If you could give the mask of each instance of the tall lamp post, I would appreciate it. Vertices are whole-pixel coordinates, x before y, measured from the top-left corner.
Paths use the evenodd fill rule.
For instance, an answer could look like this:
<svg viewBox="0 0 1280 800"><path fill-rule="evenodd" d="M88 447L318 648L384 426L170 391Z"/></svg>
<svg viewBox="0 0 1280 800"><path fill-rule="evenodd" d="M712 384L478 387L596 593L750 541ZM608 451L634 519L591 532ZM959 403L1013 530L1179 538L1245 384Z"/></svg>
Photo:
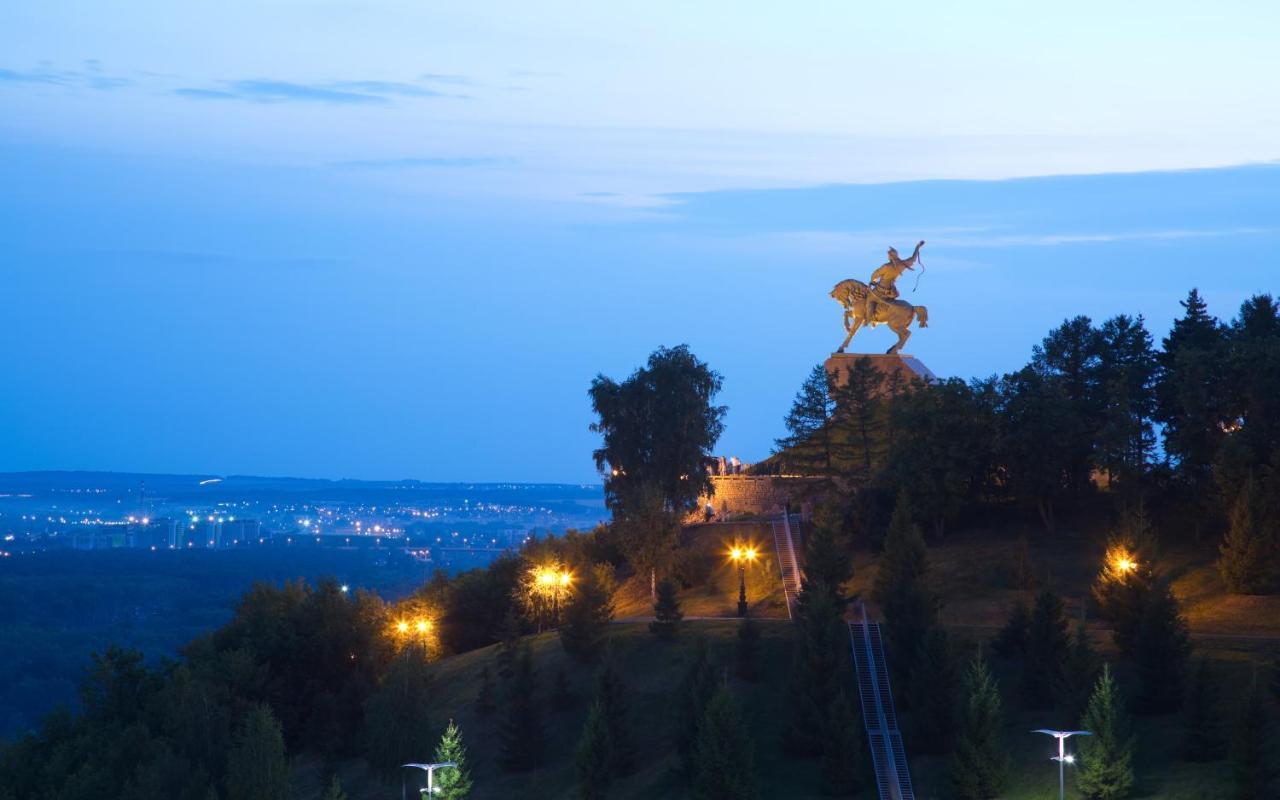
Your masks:
<svg viewBox="0 0 1280 800"><path fill-rule="evenodd" d="M442 768L455 767L457 766L456 762L440 762L429 764L409 763L402 765L402 768L414 768L423 770L427 772L427 786L423 792L429 797L436 793L433 780L435 771ZM402 800L406 800L406 785L402 774Z"/></svg>
<svg viewBox="0 0 1280 800"><path fill-rule="evenodd" d="M1058 742L1058 756L1051 758L1059 763L1059 778L1060 800L1064 800L1065 796L1064 769L1064 763L1074 763L1074 756L1065 753L1065 740L1074 735L1093 735L1088 731L1061 731L1045 729L1038 729L1031 732L1041 733L1055 737Z"/></svg>
<svg viewBox="0 0 1280 800"><path fill-rule="evenodd" d="M748 609L745 585L745 572L748 563L754 562L757 556L755 548L751 546L734 546L730 552L730 557L738 567L739 579L739 594L737 610L738 617L746 617Z"/></svg>

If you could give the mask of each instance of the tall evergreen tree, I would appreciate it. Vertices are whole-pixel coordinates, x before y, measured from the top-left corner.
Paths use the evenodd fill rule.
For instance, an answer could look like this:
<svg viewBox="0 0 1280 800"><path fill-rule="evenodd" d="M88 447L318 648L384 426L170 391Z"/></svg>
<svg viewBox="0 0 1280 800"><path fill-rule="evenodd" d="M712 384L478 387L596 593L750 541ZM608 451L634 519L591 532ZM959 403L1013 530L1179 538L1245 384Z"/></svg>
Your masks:
<svg viewBox="0 0 1280 800"><path fill-rule="evenodd" d="M1055 513L1057 506L1073 487L1071 473L1078 468L1080 446L1075 431L1075 410L1058 380L1040 374L1029 367L1003 377L998 385L997 426L996 448L999 462L1004 467L1004 484L1020 503L1036 510L1046 531L1051 534L1055 531Z"/></svg>
<svg viewBox="0 0 1280 800"><path fill-rule="evenodd" d="M1081 721L1081 728L1090 732L1090 736L1079 737L1079 769L1077 773L1077 785L1082 795L1090 800L1118 800L1129 796L1134 784L1133 758L1134 740L1122 697L1111 673L1109 665L1104 666L1085 714Z"/></svg>
<svg viewBox="0 0 1280 800"><path fill-rule="evenodd" d="M510 772L524 772L535 768L541 760L545 739L541 707L537 695L537 679L531 649L526 642L522 647L511 678L506 684L503 699L504 716L500 732L500 760L504 769Z"/></svg>
<svg viewBox="0 0 1280 800"><path fill-rule="evenodd" d="M1185 618L1181 616L1178 603L1167 583L1161 582L1152 589L1146 600L1135 644L1134 656L1141 681L1139 708L1146 713L1162 713L1175 710L1181 705L1184 691L1186 667L1191 651L1188 626Z"/></svg>
<svg viewBox="0 0 1280 800"><path fill-rule="evenodd" d="M1065 668L1071 650L1067 622L1061 600L1052 592L1044 591L1037 597L1029 628L1023 664L1022 681L1023 694L1030 708L1049 708L1062 697L1066 685Z"/></svg>
<svg viewBox="0 0 1280 800"><path fill-rule="evenodd" d="M965 671L958 717L957 741L952 762L951 776L953 787L960 800L985 800L998 797L1007 782L1009 769L1009 758L1003 735L1003 706L998 687L980 650Z"/></svg>
<svg viewBox="0 0 1280 800"><path fill-rule="evenodd" d="M260 704L251 708L240 727L228 755L226 785L228 800L290 800L289 769L281 726L268 706Z"/></svg>
<svg viewBox="0 0 1280 800"><path fill-rule="evenodd" d="M654 605L655 618L649 625L649 630L661 638L669 640L676 637L683 615L680 602L677 596L675 583L665 579L657 584L657 598Z"/></svg>
<svg viewBox="0 0 1280 800"><path fill-rule="evenodd" d="M625 775L634 767L634 751L625 686L612 658L607 658L601 668L597 676L595 692L595 703L600 705L608 729L611 748L610 768L615 776Z"/></svg>
<svg viewBox="0 0 1280 800"><path fill-rule="evenodd" d="M827 743L824 735L830 706L840 691L840 676L849 674L843 659L848 650L848 635L842 619L842 608L837 602L833 591L806 578L796 604L796 634L793 647L793 658L788 687L788 711L790 718L784 734L784 745L788 751L797 755L814 756L820 755Z"/></svg>
<svg viewBox="0 0 1280 800"><path fill-rule="evenodd" d="M830 796L853 796L862 788L865 765L866 745L862 720L846 694L842 689L828 709L820 767L824 790Z"/></svg>
<svg viewBox="0 0 1280 800"><path fill-rule="evenodd" d="M927 552L919 528L914 524L906 497L901 495L893 514L872 592L872 598L879 605L885 620L885 654L896 685L909 692L909 674L914 663L918 644L937 620L938 601L927 582Z"/></svg>
<svg viewBox="0 0 1280 800"><path fill-rule="evenodd" d="M464 800L470 794L473 784L468 764L467 751L457 724L451 720L435 750L434 759L436 763L454 762L456 767L442 768L436 771L434 783L436 788L436 796L444 800Z"/></svg>
<svg viewBox="0 0 1280 800"><path fill-rule="evenodd" d="M1095 442L1103 425L1105 402L1103 387L1103 354L1105 342L1102 334L1087 316L1076 316L1052 331L1033 351L1032 367L1038 374L1060 387L1066 400L1066 413L1059 435L1066 449L1065 473L1069 490L1078 494L1090 486Z"/></svg>
<svg viewBox="0 0 1280 800"><path fill-rule="evenodd" d="M959 669L949 637L939 625L928 630L919 648L909 681L911 733L910 741L914 749L922 753L946 753L953 743L960 681Z"/></svg>
<svg viewBox="0 0 1280 800"><path fill-rule="evenodd" d="M754 800L759 797L759 779L756 766L754 744L742 719L739 705L726 685L721 684L707 704L698 728L695 759L696 769L693 784L693 796L699 800Z"/></svg>
<svg viewBox="0 0 1280 800"><path fill-rule="evenodd" d="M843 603L843 587L853 576L852 542L845 508L833 502L825 502L816 508L804 542L804 579L816 584L820 584L835 594L837 600Z"/></svg>
<svg viewBox="0 0 1280 800"><path fill-rule="evenodd" d="M1086 708L1102 664L1101 660L1091 642L1083 620L1077 624L1070 648L1070 652L1064 671L1064 685L1058 701L1062 725L1072 724L1081 717Z"/></svg>
<svg viewBox="0 0 1280 800"><path fill-rule="evenodd" d="M842 478L857 485L865 485L875 477L883 465L887 446L887 410L884 399L886 390L884 374L872 364L870 358L859 358L838 377L833 391L835 403L833 436L834 461Z"/></svg>
<svg viewBox="0 0 1280 800"><path fill-rule="evenodd" d="M1254 680L1242 698L1235 716L1230 749L1230 759L1234 783L1233 797L1237 800L1270 800L1276 796L1271 791L1275 770L1268 756L1270 733L1265 704L1258 682Z"/></svg>
<svg viewBox="0 0 1280 800"><path fill-rule="evenodd" d="M417 652L405 649L392 663L382 683L367 700L365 713L364 739L368 761L372 767L387 777L396 775L402 764L420 759L429 752L434 742L434 729L427 713L432 707L432 683L427 661Z"/></svg>
<svg viewBox="0 0 1280 800"><path fill-rule="evenodd" d="M1028 633L1031 622L1031 614L1025 603L1020 597L1011 609L1010 614L1005 624L992 640L992 647L999 656L1006 658L1021 658L1025 652Z"/></svg>
<svg viewBox="0 0 1280 800"><path fill-rule="evenodd" d="M797 394L785 421L787 435L775 441L775 448L785 469L799 474L816 475L830 475L834 472L832 429L832 422L836 407L830 378L824 365L818 364L813 367Z"/></svg>
<svg viewBox="0 0 1280 800"><path fill-rule="evenodd" d="M1145 328L1143 317L1133 318L1122 314L1108 320L1100 327L1101 345L1100 356L1101 426L1096 445L1096 462L1123 489L1131 492L1145 475L1154 447L1153 416L1155 412L1155 379L1157 364L1152 338Z"/></svg>
<svg viewBox="0 0 1280 800"><path fill-rule="evenodd" d="M1265 513L1257 480L1251 473L1238 493L1230 515L1229 528L1221 545L1218 569L1229 592L1241 594L1257 594L1265 590L1272 581L1272 571L1275 561L1275 537Z"/></svg>
<svg viewBox="0 0 1280 800"><path fill-rule="evenodd" d="M1201 657L1193 670L1186 699L1183 705L1183 737L1182 758L1188 761L1211 761L1221 756L1223 743L1220 725L1221 712L1215 678L1208 661Z"/></svg>
<svg viewBox="0 0 1280 800"><path fill-rule="evenodd" d="M602 800L607 796L609 788L613 782L612 755L612 744L603 708L598 700L592 704L575 753L575 763L578 775L579 797L583 800Z"/></svg>
<svg viewBox="0 0 1280 800"><path fill-rule="evenodd" d="M695 756L699 723L705 711L706 705L714 692L717 684L717 674L711 660L706 639L700 637L696 641L692 660L687 667L672 704L675 712L674 733L675 748L681 759L682 771L686 781L692 783L695 767Z"/></svg>
<svg viewBox="0 0 1280 800"><path fill-rule="evenodd" d="M561 643L567 653L583 663L594 661L603 649L609 625L613 618L613 607L611 599L605 588L596 580L591 572L587 572L578 583L563 612L563 619L559 631Z"/></svg>

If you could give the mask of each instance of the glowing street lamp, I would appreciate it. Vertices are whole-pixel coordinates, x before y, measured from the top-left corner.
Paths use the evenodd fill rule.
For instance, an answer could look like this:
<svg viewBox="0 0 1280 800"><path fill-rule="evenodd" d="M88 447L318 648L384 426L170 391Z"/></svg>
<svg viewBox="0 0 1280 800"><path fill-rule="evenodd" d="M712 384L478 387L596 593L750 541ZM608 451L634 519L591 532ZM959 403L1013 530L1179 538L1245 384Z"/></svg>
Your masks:
<svg viewBox="0 0 1280 800"><path fill-rule="evenodd" d="M1074 763L1074 756L1065 753L1065 740L1074 735L1093 735L1088 731L1059 731L1047 729L1038 729L1031 732L1040 733L1053 736L1058 740L1058 756L1051 758L1059 763L1059 778L1060 800L1064 800L1065 796L1064 771L1064 764Z"/></svg>
<svg viewBox="0 0 1280 800"><path fill-rule="evenodd" d="M402 769L407 768L416 768L427 772L427 787L421 792L429 797L435 794L440 790L433 786L434 773L437 769L446 768L457 767L457 762L441 762L429 764L409 763L402 765ZM402 774L402 800L406 799L406 790L405 781Z"/></svg>
<svg viewBox="0 0 1280 800"><path fill-rule="evenodd" d="M738 616L746 617L748 608L745 587L745 572L748 563L753 563L757 557L757 552L752 545L741 546L735 545L730 551L730 558L738 566L739 580Z"/></svg>

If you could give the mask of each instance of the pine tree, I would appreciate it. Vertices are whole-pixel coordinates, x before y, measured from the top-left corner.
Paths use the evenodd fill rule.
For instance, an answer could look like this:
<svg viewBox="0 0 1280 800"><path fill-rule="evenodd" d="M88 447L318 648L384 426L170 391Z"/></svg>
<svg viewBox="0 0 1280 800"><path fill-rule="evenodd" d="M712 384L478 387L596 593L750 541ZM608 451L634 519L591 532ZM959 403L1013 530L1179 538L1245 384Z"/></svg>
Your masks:
<svg viewBox="0 0 1280 800"><path fill-rule="evenodd" d="M870 358L861 358L854 361L853 366L844 372L843 379L833 390L835 405L833 416L834 429L831 438L835 469L846 480L856 485L866 485L878 471L883 463L887 442L884 374L873 365Z"/></svg>
<svg viewBox="0 0 1280 800"><path fill-rule="evenodd" d="M467 761L467 751L458 726L451 719L434 753L434 761L438 763L453 762L457 767L442 768L436 771L434 783L438 797L442 800L464 800L470 794L473 784Z"/></svg>
<svg viewBox="0 0 1280 800"><path fill-rule="evenodd" d="M1082 620L1077 626L1070 647L1070 653L1064 672L1064 686L1058 702L1061 712L1060 717L1065 725L1079 719L1085 711L1102 664L1100 657L1092 645L1085 625Z"/></svg>
<svg viewBox="0 0 1280 800"><path fill-rule="evenodd" d="M1052 592L1044 591L1037 598L1028 630L1026 648L1023 662L1022 683L1023 693L1029 707L1042 709L1051 707L1062 696L1066 685L1065 666L1071 650L1067 624L1061 600Z"/></svg>
<svg viewBox="0 0 1280 800"><path fill-rule="evenodd" d="M760 628L753 618L748 616L742 620L738 628L735 651L736 671L737 676L741 681L754 682L757 677L757 665L760 635Z"/></svg>
<svg viewBox="0 0 1280 800"><path fill-rule="evenodd" d="M562 623L559 630L560 639L565 651L578 660L585 663L595 661L604 645L608 627L613 618L613 606L607 591L595 580L591 573L587 573L564 609Z"/></svg>
<svg viewBox="0 0 1280 800"><path fill-rule="evenodd" d="M262 703L250 709L239 730L228 755L226 778L227 800L290 800L289 769L281 727L270 708Z"/></svg>
<svg viewBox="0 0 1280 800"><path fill-rule="evenodd" d="M836 504L829 502L818 506L813 515L813 523L809 528L804 544L804 579L827 587L843 604L843 587L853 576L853 565L848 524L844 509Z"/></svg>
<svg viewBox="0 0 1280 800"><path fill-rule="evenodd" d="M348 800L348 797L342 786L339 776L333 775L324 793L320 800Z"/></svg>
<svg viewBox="0 0 1280 800"><path fill-rule="evenodd" d="M1009 759L1003 736L1003 707L998 687L980 650L966 670L964 676L959 713L958 735L951 771L952 784L960 800L986 800L997 797L1008 781Z"/></svg>
<svg viewBox="0 0 1280 800"><path fill-rule="evenodd" d="M821 584L805 579L795 607L796 634L794 639L792 668L789 675L788 700L789 723L784 733L784 745L788 752L804 756L820 755L825 744L823 734L830 705L835 699L840 688L840 676L849 674L843 659L848 650L848 634L833 592Z"/></svg>
<svg viewBox="0 0 1280 800"><path fill-rule="evenodd" d="M675 713L675 748L680 757L685 779L691 783L694 775L698 725L717 684L716 671L711 661L706 638L698 638L695 645L693 658L686 670L673 702Z"/></svg>
<svg viewBox="0 0 1280 800"><path fill-rule="evenodd" d="M721 684L708 703L698 727L693 794L699 800L754 800L759 797L759 780L756 768L754 745L743 722L738 704L726 685Z"/></svg>
<svg viewBox="0 0 1280 800"><path fill-rule="evenodd" d="M1264 699L1256 678L1242 700L1236 714L1231 741L1230 758L1235 787L1233 797L1237 800L1270 800L1276 796L1270 792L1274 769L1268 759L1269 729Z"/></svg>
<svg viewBox="0 0 1280 800"><path fill-rule="evenodd" d="M487 715L493 712L496 707L496 690L490 668L487 664L482 667L480 685L473 705L478 714Z"/></svg>
<svg viewBox="0 0 1280 800"><path fill-rule="evenodd" d="M776 452L787 469L795 473L811 475L830 475L833 471L832 421L835 410L835 403L829 376L824 365L818 364L813 367L797 394L785 421L788 435L775 441Z"/></svg>
<svg viewBox="0 0 1280 800"><path fill-rule="evenodd" d="M1225 337L1223 328L1218 320L1208 313L1207 306L1196 289L1192 289L1186 301L1181 302L1186 314L1175 321L1157 357L1159 364L1156 385L1156 417L1163 425L1164 448L1177 464L1177 476L1190 488L1193 498L1211 487L1213 463L1224 435L1219 424L1226 418L1225 403L1231 393L1227 389L1228 376L1224 359Z"/></svg>
<svg viewBox="0 0 1280 800"><path fill-rule="evenodd" d="M1132 656L1145 602L1155 581L1156 550L1154 533L1143 503L1138 503L1135 508L1125 513L1121 523L1109 538L1101 569L1092 588L1092 595L1102 616L1112 621L1114 642L1124 655Z"/></svg>
<svg viewBox="0 0 1280 800"><path fill-rule="evenodd" d="M927 553L920 529L913 523L905 495L900 495L893 514L872 592L872 598L880 607L885 620L885 654L895 685L909 693L909 675L915 659L916 649L926 633L936 622L939 601L927 585Z"/></svg>
<svg viewBox="0 0 1280 800"><path fill-rule="evenodd" d="M1135 660L1141 681L1139 708L1146 713L1161 713L1175 710L1182 704L1186 667L1191 649L1187 622L1180 614L1179 605L1167 583L1161 583L1151 590L1144 605L1142 617L1135 643Z"/></svg>
<svg viewBox="0 0 1280 800"><path fill-rule="evenodd" d="M1104 666L1085 714L1081 721L1081 728L1089 731L1091 735L1079 737L1079 769L1077 773L1077 784L1080 791L1088 800L1117 800L1128 796L1134 784L1133 759L1134 740L1130 732L1130 723L1118 688L1112 676L1109 665Z"/></svg>
<svg viewBox="0 0 1280 800"><path fill-rule="evenodd" d="M1219 570L1229 592L1241 594L1258 594L1270 584L1275 542L1264 513L1257 479L1251 474L1239 491L1230 515L1229 528L1220 547Z"/></svg>
<svg viewBox="0 0 1280 800"><path fill-rule="evenodd" d="M535 768L541 760L545 737L541 707L537 697L537 680L531 649L527 643L521 649L512 677L506 684L503 700L504 717L500 733L500 760L504 769L510 772L523 772Z"/></svg>
<svg viewBox="0 0 1280 800"><path fill-rule="evenodd" d="M607 796L608 790L613 780L612 757L612 744L602 704L597 700L591 707L575 755L575 763L578 775L579 797L583 800L602 800Z"/></svg>
<svg viewBox="0 0 1280 800"><path fill-rule="evenodd" d="M650 631L662 638L669 640L676 637L683 614L680 608L681 604L677 596L675 584L667 579L657 583L657 599L654 605L655 613L655 620L649 624Z"/></svg>
<svg viewBox="0 0 1280 800"><path fill-rule="evenodd" d="M611 658L605 661L597 676L595 691L595 703L600 706L608 729L611 746L610 768L615 776L621 776L630 772L634 765L634 753L626 693L621 677Z"/></svg>
<svg viewBox="0 0 1280 800"><path fill-rule="evenodd" d="M434 741L434 729L426 712L432 707L432 682L427 662L416 652L405 650L392 662L382 683L370 696L365 705L364 736L367 761L385 776L394 776L402 764L419 759L429 751Z"/></svg>
<svg viewBox="0 0 1280 800"><path fill-rule="evenodd" d="M824 734L824 743L820 766L824 790L829 796L853 796L861 789L865 767L866 745L862 720L844 691L840 691L835 700L829 707Z"/></svg>
<svg viewBox="0 0 1280 800"><path fill-rule="evenodd" d="M1221 756L1223 743L1219 722L1221 716L1218 701L1218 694L1213 673L1207 660L1200 658L1193 671L1186 699L1183 705L1183 723L1184 733L1182 753L1183 760L1199 762L1215 760Z"/></svg>
<svg viewBox="0 0 1280 800"><path fill-rule="evenodd" d="M960 676L949 636L940 626L934 626L927 633L921 645L911 674L909 704L912 733L910 741L914 749L921 753L945 753L953 741Z"/></svg>
<svg viewBox="0 0 1280 800"><path fill-rule="evenodd" d="M1021 658L1025 652L1028 633L1031 622L1031 616L1026 604L1020 597L1012 609L1005 625L993 639L991 644L994 651L1003 658Z"/></svg>

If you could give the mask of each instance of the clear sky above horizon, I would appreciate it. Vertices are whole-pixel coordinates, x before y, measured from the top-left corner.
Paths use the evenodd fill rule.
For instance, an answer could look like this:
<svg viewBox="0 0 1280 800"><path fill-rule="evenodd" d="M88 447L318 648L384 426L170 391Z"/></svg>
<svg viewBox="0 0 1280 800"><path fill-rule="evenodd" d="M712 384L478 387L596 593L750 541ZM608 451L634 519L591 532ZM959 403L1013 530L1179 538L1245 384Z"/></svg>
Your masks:
<svg viewBox="0 0 1280 800"><path fill-rule="evenodd" d="M594 481L587 386L597 371L622 378L659 345L686 342L724 376L729 416L721 451L751 461L766 455L799 382L843 337L831 284L871 273L891 244L905 251L923 237L927 270L911 299L929 305L931 322L907 347L940 375L980 376L1018 368L1044 333L1068 315L1144 314L1158 341L1192 285L1227 319L1250 293L1280 291L1280 52L1273 47L1280 6L1269 2L879 4L394 2L8 0L0 19L0 470L87 469L442 480ZM893 336L878 329L851 347L881 353Z"/></svg>

